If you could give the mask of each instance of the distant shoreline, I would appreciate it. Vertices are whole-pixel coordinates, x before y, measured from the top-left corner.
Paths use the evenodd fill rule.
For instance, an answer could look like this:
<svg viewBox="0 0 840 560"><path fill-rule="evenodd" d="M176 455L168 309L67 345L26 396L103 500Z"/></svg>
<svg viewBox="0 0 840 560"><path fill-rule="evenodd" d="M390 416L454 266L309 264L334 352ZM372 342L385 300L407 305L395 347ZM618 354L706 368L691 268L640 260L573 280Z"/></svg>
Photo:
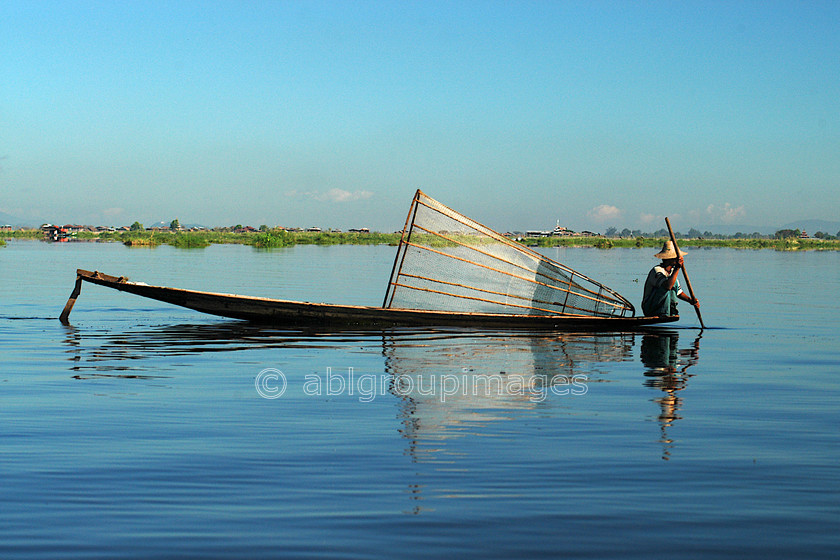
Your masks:
<svg viewBox="0 0 840 560"><path fill-rule="evenodd" d="M306 245L383 245L398 246L401 233L311 232L294 232L283 230L269 230L262 232L241 233L208 231L190 232L147 231L125 232L79 233L69 236L66 240L119 243L132 247L154 247L165 244L181 248L202 248L214 244L241 244L266 249ZM803 250L840 250L840 240L789 237L781 239L761 238L735 238L723 239L679 238L680 247L705 248L712 247L746 249ZM589 247L601 249L624 248L661 247L665 238L659 237L575 237L534 237L516 238L517 241L527 246L540 248L559 247ZM4 244L3 239L44 239L43 233L39 230L0 231L0 247Z"/></svg>

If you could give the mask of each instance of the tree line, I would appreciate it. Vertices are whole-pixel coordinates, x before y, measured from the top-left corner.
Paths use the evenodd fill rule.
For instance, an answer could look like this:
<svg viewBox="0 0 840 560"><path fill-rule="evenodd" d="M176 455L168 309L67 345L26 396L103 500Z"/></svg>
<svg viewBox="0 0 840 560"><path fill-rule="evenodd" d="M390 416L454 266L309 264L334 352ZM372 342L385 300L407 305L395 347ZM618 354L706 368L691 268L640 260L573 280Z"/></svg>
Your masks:
<svg viewBox="0 0 840 560"><path fill-rule="evenodd" d="M738 232L731 235L713 233L707 230L702 232L695 228L690 228L687 234L675 231L675 237L685 239L778 239L799 238L803 233L798 229L781 229L770 235L757 232L749 233ZM646 232L637 229L633 230L626 228L619 230L615 227L609 227L605 233L606 237L634 238L643 237L667 238L671 234L664 228L651 232ZM834 240L840 238L840 231L835 235L818 230L812 237L819 239Z"/></svg>

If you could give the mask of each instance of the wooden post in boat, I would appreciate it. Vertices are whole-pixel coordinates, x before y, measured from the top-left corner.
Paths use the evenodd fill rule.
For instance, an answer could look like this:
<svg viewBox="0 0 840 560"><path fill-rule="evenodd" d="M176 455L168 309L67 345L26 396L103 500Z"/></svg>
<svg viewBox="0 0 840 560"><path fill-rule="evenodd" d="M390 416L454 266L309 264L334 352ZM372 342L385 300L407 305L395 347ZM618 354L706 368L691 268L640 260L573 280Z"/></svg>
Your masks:
<svg viewBox="0 0 840 560"><path fill-rule="evenodd" d="M60 322L65 325L69 325L69 315L81 291L82 279L78 274L77 277L74 288L59 318Z"/></svg>
<svg viewBox="0 0 840 560"><path fill-rule="evenodd" d="M675 252L679 257L679 251L676 239L669 220L667 216L665 219ZM682 271L685 278L689 293L693 301L697 299L694 294L691 283L684 264L682 265ZM703 322L699 307L693 305L702 329L706 329Z"/></svg>

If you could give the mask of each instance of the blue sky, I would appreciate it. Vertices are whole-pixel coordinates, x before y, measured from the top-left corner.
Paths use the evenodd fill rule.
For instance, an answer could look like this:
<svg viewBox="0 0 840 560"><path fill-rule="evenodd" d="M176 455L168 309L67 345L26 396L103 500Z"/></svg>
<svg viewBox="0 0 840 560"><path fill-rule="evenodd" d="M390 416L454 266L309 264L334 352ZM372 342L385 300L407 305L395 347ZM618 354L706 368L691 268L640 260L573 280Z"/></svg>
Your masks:
<svg viewBox="0 0 840 560"><path fill-rule="evenodd" d="M799 218L837 220L840 194L840 2L469 2L7 2L0 11L0 212L55 221L119 225L179 218L183 223L363 227L388 231L400 228L415 188L499 230L552 227L557 220L568 227L601 231L612 226L659 230L666 214L680 231L699 224L783 224Z"/></svg>

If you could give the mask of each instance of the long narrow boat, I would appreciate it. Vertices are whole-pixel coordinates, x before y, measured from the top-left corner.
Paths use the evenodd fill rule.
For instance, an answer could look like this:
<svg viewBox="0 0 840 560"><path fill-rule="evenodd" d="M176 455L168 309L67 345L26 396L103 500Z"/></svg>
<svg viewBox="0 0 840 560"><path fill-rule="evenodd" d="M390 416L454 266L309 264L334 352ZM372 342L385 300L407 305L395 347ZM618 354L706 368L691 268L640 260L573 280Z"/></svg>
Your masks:
<svg viewBox="0 0 840 560"><path fill-rule="evenodd" d="M303 302L189 290L151 285L129 281L125 278L78 269L77 274L77 286L70 301L75 301L83 281L214 315L275 325L325 325L396 326L443 326L556 329L561 330L624 330L657 323L675 321L679 317L625 317L613 318L565 315L523 315L418 310ZM66 323L69 310L61 315Z"/></svg>
<svg viewBox="0 0 840 560"><path fill-rule="evenodd" d="M66 324L84 281L214 315L275 325L362 326L445 326L613 331L630 330L649 325L677 321L678 316L636 317L633 305L611 289L571 269L501 235L417 191L411 205L382 307L313 303L189 290L151 285L101 273L78 269L75 287L60 317Z"/></svg>

